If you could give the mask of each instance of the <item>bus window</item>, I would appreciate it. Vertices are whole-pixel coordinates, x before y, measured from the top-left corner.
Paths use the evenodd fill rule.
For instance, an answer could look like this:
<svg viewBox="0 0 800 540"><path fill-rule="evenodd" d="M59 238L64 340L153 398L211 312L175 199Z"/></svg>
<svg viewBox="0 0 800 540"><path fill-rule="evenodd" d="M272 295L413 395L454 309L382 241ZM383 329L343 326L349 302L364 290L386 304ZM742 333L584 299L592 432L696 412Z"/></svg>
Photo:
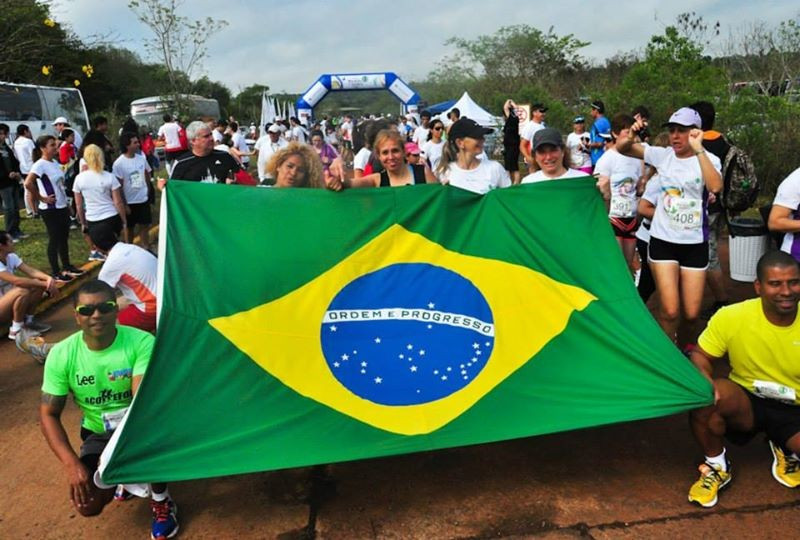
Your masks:
<svg viewBox="0 0 800 540"><path fill-rule="evenodd" d="M43 119L42 109L38 93L35 88L9 85L2 85L0 88L0 121L7 122L14 122L37 121Z"/></svg>
<svg viewBox="0 0 800 540"><path fill-rule="evenodd" d="M88 128L88 119L86 118L84 106L78 90L39 87L49 117L54 119L60 116L64 116L69 120L71 127L76 128L84 134Z"/></svg>

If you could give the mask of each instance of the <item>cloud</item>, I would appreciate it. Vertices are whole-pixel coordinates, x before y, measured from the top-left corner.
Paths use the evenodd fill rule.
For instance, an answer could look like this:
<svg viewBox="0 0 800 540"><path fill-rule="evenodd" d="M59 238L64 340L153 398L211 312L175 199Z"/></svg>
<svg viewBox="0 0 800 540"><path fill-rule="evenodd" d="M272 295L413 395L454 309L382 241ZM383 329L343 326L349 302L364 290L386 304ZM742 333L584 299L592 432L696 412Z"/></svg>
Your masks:
<svg viewBox="0 0 800 540"><path fill-rule="evenodd" d="M680 0L670 3L647 1L604 4L573 0L563 0L555 4L506 0L462 0L458 3L442 0L407 0L403 2L362 0L266 0L191 0L182 5L181 13L192 19L209 17L230 23L207 41L209 55L205 62L205 71L211 79L223 82L234 92L252 84L266 84L276 91L302 92L323 73L393 71L407 80L422 78L451 50L443 44L451 36L473 39L482 34L491 34L504 25L527 24L545 31L552 26L558 35L571 34L592 44L583 51L584 56L600 61L617 53L643 48L651 36L659 33L682 12L695 11L710 22L721 21L723 37L746 21L762 20L774 24L799 14L796 2L784 0L758 2L703 0ZM107 33L119 38L118 45L142 52L144 40L152 35L127 7L127 0L72 0L54 7L55 18L70 25L80 37Z"/></svg>

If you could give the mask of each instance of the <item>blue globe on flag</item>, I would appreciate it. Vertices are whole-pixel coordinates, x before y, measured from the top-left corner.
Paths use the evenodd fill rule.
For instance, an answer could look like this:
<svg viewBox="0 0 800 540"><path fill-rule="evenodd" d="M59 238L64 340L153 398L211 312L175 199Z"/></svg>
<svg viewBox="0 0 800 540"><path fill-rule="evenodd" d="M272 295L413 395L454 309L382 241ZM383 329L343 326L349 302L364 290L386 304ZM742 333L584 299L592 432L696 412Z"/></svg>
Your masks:
<svg viewBox="0 0 800 540"><path fill-rule="evenodd" d="M425 263L403 263L391 265L353 280L336 295L327 310L321 325L321 345L326 362L331 372L340 383L359 397L378 404L398 406L424 404L449 396L470 384L486 366L493 350L495 329L491 309L481 292L468 280L451 270Z"/></svg>

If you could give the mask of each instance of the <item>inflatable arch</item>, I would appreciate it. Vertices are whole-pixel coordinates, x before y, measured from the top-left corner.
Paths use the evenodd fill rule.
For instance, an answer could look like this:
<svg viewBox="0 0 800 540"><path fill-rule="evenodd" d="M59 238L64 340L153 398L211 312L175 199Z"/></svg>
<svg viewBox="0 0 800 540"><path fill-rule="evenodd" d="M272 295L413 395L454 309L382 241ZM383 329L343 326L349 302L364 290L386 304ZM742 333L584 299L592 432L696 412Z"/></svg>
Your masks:
<svg viewBox="0 0 800 540"><path fill-rule="evenodd" d="M321 75L296 102L296 111L299 119L303 124L308 124L312 117L314 108L330 91L371 90L386 89L399 100L403 103L406 112L416 112L420 96L412 88L393 72L383 72L380 73L326 74Z"/></svg>

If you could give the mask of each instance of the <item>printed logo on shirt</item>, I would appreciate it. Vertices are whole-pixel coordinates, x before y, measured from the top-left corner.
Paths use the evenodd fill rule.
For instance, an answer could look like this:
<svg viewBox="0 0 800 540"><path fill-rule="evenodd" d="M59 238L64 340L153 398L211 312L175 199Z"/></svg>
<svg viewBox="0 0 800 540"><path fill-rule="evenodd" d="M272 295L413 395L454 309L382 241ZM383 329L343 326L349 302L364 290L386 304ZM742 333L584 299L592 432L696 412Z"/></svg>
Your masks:
<svg viewBox="0 0 800 540"><path fill-rule="evenodd" d="M108 380L112 382L122 379L132 379L132 368L124 368L126 369L115 370L107 374Z"/></svg>

